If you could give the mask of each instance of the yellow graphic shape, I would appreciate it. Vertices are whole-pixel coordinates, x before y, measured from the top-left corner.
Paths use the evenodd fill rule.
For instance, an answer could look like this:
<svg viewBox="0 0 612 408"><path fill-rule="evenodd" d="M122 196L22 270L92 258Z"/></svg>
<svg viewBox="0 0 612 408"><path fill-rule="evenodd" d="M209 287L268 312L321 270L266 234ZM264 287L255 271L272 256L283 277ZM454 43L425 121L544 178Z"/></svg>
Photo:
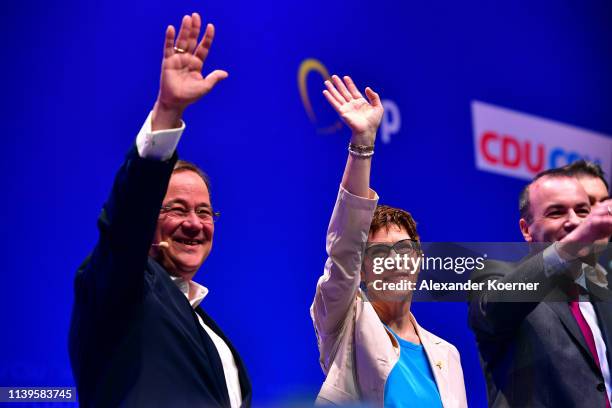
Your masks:
<svg viewBox="0 0 612 408"><path fill-rule="evenodd" d="M310 58L312 59L305 59L300 65L298 72L298 85L303 105L311 122L316 125L318 121L311 104L307 88L307 78L309 73L313 71L320 74L323 79L326 80L330 78L328 71L324 65L320 61ZM342 123L340 121L336 121L333 125L324 127L317 126L317 133L329 134L337 131L342 127Z"/></svg>

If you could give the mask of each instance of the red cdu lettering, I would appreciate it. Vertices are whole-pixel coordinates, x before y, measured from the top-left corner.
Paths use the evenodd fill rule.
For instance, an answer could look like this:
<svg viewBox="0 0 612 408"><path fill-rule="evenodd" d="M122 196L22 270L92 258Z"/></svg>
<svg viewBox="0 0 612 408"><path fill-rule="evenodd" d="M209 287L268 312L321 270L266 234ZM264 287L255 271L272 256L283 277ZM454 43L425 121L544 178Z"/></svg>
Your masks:
<svg viewBox="0 0 612 408"><path fill-rule="evenodd" d="M521 151L519 143L515 139L510 136L504 136L502 139L502 162L505 167L514 168L519 167L521 160Z"/></svg>
<svg viewBox="0 0 612 408"><path fill-rule="evenodd" d="M527 141L525 143L525 163L527 168L530 172L535 174L541 172L544 168L544 147L541 143L536 146L536 159L535 164L531 162L532 157L531 150L531 142Z"/></svg>
<svg viewBox="0 0 612 408"><path fill-rule="evenodd" d="M489 149L489 144L494 141L495 141L500 137L494 132L490 131L484 133L480 140L480 149L486 161L493 164L497 164L499 160L491 154L491 152Z"/></svg>

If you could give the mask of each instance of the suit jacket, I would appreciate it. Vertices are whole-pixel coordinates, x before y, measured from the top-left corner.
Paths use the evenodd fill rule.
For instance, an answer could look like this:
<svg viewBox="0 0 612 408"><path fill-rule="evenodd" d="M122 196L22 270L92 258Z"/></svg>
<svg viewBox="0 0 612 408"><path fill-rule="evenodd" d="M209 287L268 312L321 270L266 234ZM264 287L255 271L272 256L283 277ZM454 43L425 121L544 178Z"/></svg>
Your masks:
<svg viewBox="0 0 612 408"><path fill-rule="evenodd" d="M539 289L522 302L511 302L507 294L484 291L473 294L469 307L469 323L475 334L487 386L489 406L497 407L605 407L606 394L603 376L590 353L579 327L569 308L567 297L562 288L571 281L564 275L548 278L544 273L544 257L541 251L517 263L489 262L484 270L473 275L472 280L482 283L495 278L500 282L528 282L539 283ZM612 344L612 305L609 291L587 281L590 296L607 349L608 364L612 367L609 348Z"/></svg>
<svg viewBox="0 0 612 408"><path fill-rule="evenodd" d="M315 297L311 310L320 353L320 363L326 377L317 398L318 404L354 404L360 400L382 407L384 403L384 391L387 378L399 358L399 345L393 334L388 331L359 287L363 248L366 242L371 221L377 200L369 200L354 196L341 187L327 233L327 250L329 257L326 263L324 273L318 281ZM444 407L466 407L467 403L459 353L454 346L420 327L412 315L412 319L427 356Z"/></svg>
<svg viewBox="0 0 612 408"><path fill-rule="evenodd" d="M98 220L99 240L93 252L80 267L75 278L75 297L69 339L69 351L80 403L87 407L139 406L146 407L226 407L230 404L221 361L213 342L199 323L196 313L200 315L206 324L226 342L232 352L238 368L244 407L250 405L251 388L245 367L238 353L213 320L199 307L194 310L163 267L148 256L161 205L177 155L166 162L139 158L136 148L132 148L117 175L110 197L107 201Z"/></svg>

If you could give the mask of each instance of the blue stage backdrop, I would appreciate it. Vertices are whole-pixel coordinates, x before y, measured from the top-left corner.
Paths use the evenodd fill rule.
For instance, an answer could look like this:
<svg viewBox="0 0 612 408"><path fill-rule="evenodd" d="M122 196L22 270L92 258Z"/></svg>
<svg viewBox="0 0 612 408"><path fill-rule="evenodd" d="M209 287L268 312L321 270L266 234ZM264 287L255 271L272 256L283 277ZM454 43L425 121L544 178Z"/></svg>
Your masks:
<svg viewBox="0 0 612 408"><path fill-rule="evenodd" d="M526 181L476 169L471 105L475 100L612 135L612 6L606 1L568 2L556 0L528 1L407 2L389 1L186 1L156 2L111 0L102 2L24 0L6 3L1 17L4 49L2 63L3 189L0 213L5 253L0 298L3 334L0 338L0 385L74 385L67 352L67 335L73 298L72 279L77 268L97 241L96 219L119 166L156 98L165 24L179 25L183 14L198 10L206 22L215 22L218 33L205 69L224 68L231 76L185 114L186 128L178 154L201 165L211 175L213 204L223 213L216 227L214 250L196 279L211 289L202 306L217 320L242 353L252 378L256 406L313 400L323 380L309 309L325 259L325 233L347 155L348 129L335 127L336 117L322 96L322 72L350 74L361 89L369 85L388 101L384 144L380 136L373 164L372 185L384 203L412 211L424 241L519 241L517 196ZM467 326L465 304L415 304L413 311L423 326L455 344L461 352L470 407L486 406L485 389L473 336ZM304 85L300 93L300 66Z"/></svg>

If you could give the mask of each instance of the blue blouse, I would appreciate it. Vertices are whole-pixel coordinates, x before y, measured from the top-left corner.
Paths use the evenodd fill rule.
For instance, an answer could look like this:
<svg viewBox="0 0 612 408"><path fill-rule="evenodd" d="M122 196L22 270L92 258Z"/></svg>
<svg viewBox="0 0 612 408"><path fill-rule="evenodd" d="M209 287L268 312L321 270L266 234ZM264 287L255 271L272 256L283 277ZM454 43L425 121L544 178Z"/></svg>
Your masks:
<svg viewBox="0 0 612 408"><path fill-rule="evenodd" d="M422 345L416 344L400 338L393 330L389 329L396 338L400 346L400 356L399 360L393 368L386 382L384 396L384 407L431 407L442 408L441 398L428 360Z"/></svg>

